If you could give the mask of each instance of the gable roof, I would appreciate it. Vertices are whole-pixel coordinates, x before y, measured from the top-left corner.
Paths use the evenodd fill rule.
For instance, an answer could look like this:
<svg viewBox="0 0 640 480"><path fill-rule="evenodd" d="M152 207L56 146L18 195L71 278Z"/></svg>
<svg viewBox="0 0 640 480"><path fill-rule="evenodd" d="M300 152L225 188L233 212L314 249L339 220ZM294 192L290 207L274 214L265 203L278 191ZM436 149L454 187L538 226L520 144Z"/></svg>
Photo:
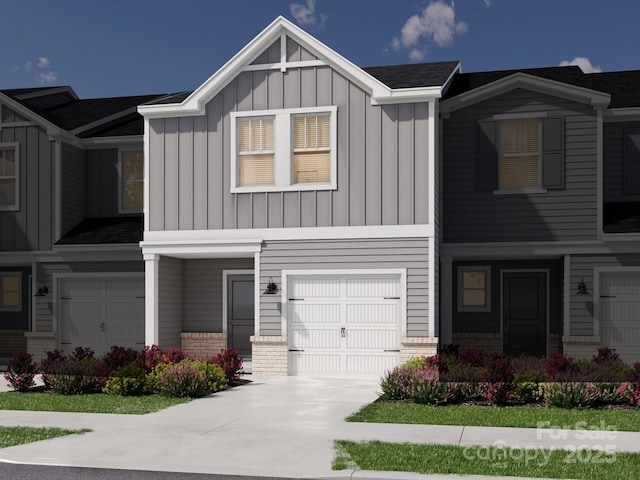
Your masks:
<svg viewBox="0 0 640 480"><path fill-rule="evenodd" d="M463 73L456 75L452 81L444 99L450 99L504 80L517 74L521 74L564 84L595 92L610 95L610 102L607 109L615 109L640 107L640 70L593 73L585 73L577 66L567 66L565 67L555 67L494 71Z"/></svg>
<svg viewBox="0 0 640 480"><path fill-rule="evenodd" d="M441 87L447 84L459 67L459 62L455 61L450 61L446 62L439 62L408 64L387 66L366 67L362 69L392 89L424 87Z"/></svg>
<svg viewBox="0 0 640 480"><path fill-rule="evenodd" d="M146 117L191 116L204 114L204 106L210 100L247 67L260 68L260 65L251 65L257 58L278 39L282 39L280 62L268 65L269 68L278 68L283 72L289 67L297 67L324 64L328 65L371 94L373 104L426 101L441 97L443 83L449 79L460 65L456 62L444 62L438 65L437 72L431 76L427 85L416 85L415 77L411 87L391 87L377 76L384 77L389 82L393 72L377 67L371 68L378 76L358 67L280 15L276 19L199 87L184 98L177 97L170 103L158 103L140 106L138 111ZM319 60L309 61L290 62L286 60L286 37L290 38L314 55ZM441 82L435 82L434 79L445 79Z"/></svg>

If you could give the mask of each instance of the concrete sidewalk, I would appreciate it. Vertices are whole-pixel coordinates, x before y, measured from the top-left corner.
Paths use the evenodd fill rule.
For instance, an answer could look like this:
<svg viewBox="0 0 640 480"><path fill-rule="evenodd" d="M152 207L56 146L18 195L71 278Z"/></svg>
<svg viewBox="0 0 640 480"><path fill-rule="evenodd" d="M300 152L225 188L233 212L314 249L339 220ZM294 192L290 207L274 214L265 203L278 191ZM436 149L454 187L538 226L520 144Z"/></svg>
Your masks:
<svg viewBox="0 0 640 480"><path fill-rule="evenodd" d="M335 439L468 445L500 445L518 447L544 447L565 448L570 445L597 447L609 445L617 451L640 451L640 433L618 432L593 432L555 429L549 430L474 427L347 423L343 419L377 397L377 379L280 377L267 378L251 377L252 383L155 413L142 416L20 411L0 411L0 425L49 426L75 429L90 428L92 433L69 436L0 450L0 461L23 463L145 470L302 478L463 478L451 475L407 475L396 472L357 472L353 477L351 471L331 471L331 462L334 456L333 443Z"/></svg>

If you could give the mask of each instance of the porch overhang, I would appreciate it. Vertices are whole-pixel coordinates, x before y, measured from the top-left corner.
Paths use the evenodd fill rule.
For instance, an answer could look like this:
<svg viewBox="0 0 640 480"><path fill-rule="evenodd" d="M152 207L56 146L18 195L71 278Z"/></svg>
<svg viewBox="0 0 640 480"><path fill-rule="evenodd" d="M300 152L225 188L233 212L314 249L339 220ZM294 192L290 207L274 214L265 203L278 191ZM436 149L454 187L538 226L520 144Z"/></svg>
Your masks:
<svg viewBox="0 0 640 480"><path fill-rule="evenodd" d="M182 241L178 243L173 241L144 241L140 243L143 255L145 259L158 255L184 259L195 258L213 258L236 257L253 257L255 253L260 253L262 250L263 239L240 239L232 241L226 240L200 240Z"/></svg>

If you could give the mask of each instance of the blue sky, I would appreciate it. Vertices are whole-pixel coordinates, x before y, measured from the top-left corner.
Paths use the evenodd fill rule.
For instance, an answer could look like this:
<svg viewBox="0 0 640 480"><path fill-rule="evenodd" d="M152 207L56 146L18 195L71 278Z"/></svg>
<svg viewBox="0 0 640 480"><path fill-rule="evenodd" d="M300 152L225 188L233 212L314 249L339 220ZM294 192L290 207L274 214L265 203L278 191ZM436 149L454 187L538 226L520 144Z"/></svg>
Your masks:
<svg viewBox="0 0 640 480"><path fill-rule="evenodd" d="M195 89L273 20L281 14L357 65L367 66L450 60L460 60L464 72L548 66L579 62L586 71L607 71L640 69L640 29L637 24L640 17L640 2L631 0L312 0L0 0L0 15L3 21L0 55L0 88L16 88L49 85L71 85L81 98L176 92Z"/></svg>

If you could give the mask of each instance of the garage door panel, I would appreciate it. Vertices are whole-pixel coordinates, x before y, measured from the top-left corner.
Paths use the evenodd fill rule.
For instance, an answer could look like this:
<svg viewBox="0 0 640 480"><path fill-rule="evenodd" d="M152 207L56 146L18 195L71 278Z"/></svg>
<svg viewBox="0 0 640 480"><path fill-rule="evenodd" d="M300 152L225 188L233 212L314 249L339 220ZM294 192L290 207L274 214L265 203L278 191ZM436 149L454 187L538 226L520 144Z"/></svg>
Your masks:
<svg viewBox="0 0 640 480"><path fill-rule="evenodd" d="M353 278L346 279L346 293L347 297L351 298L355 297L360 298L374 298L395 297L399 297L399 283L396 278L393 278L363 278L359 279Z"/></svg>
<svg viewBox="0 0 640 480"><path fill-rule="evenodd" d="M144 297L145 292L144 289L144 282L140 281L140 279L107 279L104 281L105 295L107 297L116 297L129 298Z"/></svg>
<svg viewBox="0 0 640 480"><path fill-rule="evenodd" d="M290 342L291 348L301 349L320 348L324 350L336 349L336 350L340 348L340 334L339 330L333 329L316 329L311 328L307 329L292 329Z"/></svg>
<svg viewBox="0 0 640 480"><path fill-rule="evenodd" d="M296 352L290 352L290 361L292 372L296 373L315 374L323 374L334 375L340 373L340 356L337 354L325 354L307 353L303 354Z"/></svg>
<svg viewBox="0 0 640 480"><path fill-rule="evenodd" d="M614 349L623 361L630 364L640 361L640 272L608 272L602 274L600 279L601 287L600 312L600 333L602 345Z"/></svg>
<svg viewBox="0 0 640 480"><path fill-rule="evenodd" d="M398 321L398 307L397 303L379 304L347 304L346 309L346 322L349 324L357 323L358 324L390 324L397 325Z"/></svg>
<svg viewBox="0 0 640 480"><path fill-rule="evenodd" d="M640 319L638 315L640 311L640 301L636 300L632 300L616 299L615 301L607 300L602 300L603 308L602 320L606 322L615 321L629 321L637 323Z"/></svg>
<svg viewBox="0 0 640 480"><path fill-rule="evenodd" d="M340 304L325 304L303 303L293 302L290 309L291 315L290 321L295 325L303 323L308 324L332 324L339 323L340 319Z"/></svg>
<svg viewBox="0 0 640 480"><path fill-rule="evenodd" d="M144 317L144 302L128 301L112 301L106 302L105 306L106 320L137 320Z"/></svg>
<svg viewBox="0 0 640 480"><path fill-rule="evenodd" d="M61 313L62 319L81 319L85 321L100 320L103 314L102 306L100 303L81 301L72 302L70 301L63 301L61 308Z"/></svg>
<svg viewBox="0 0 640 480"><path fill-rule="evenodd" d="M346 334L346 348L354 350L385 350L396 349L398 344L398 334L397 330L390 330L392 329L382 330L354 329L349 329Z"/></svg>
<svg viewBox="0 0 640 480"><path fill-rule="evenodd" d="M346 373L349 375L378 375L382 376L385 372L394 368L397 364L397 357L394 355L388 354L390 355L378 355L374 356L368 355L346 355Z"/></svg>
<svg viewBox="0 0 640 480"><path fill-rule="evenodd" d="M61 298L101 297L103 293L103 280L95 280L85 279L83 280L66 280L62 282L61 291Z"/></svg>
<svg viewBox="0 0 640 480"><path fill-rule="evenodd" d="M603 276L601 285L602 295L636 295L640 294L640 275L636 272L622 272L618 273L609 273Z"/></svg>
<svg viewBox="0 0 640 480"><path fill-rule="evenodd" d="M322 298L336 298L340 296L340 278L314 278L312 279L298 279L289 287L289 296L292 298L303 298L307 299Z"/></svg>

